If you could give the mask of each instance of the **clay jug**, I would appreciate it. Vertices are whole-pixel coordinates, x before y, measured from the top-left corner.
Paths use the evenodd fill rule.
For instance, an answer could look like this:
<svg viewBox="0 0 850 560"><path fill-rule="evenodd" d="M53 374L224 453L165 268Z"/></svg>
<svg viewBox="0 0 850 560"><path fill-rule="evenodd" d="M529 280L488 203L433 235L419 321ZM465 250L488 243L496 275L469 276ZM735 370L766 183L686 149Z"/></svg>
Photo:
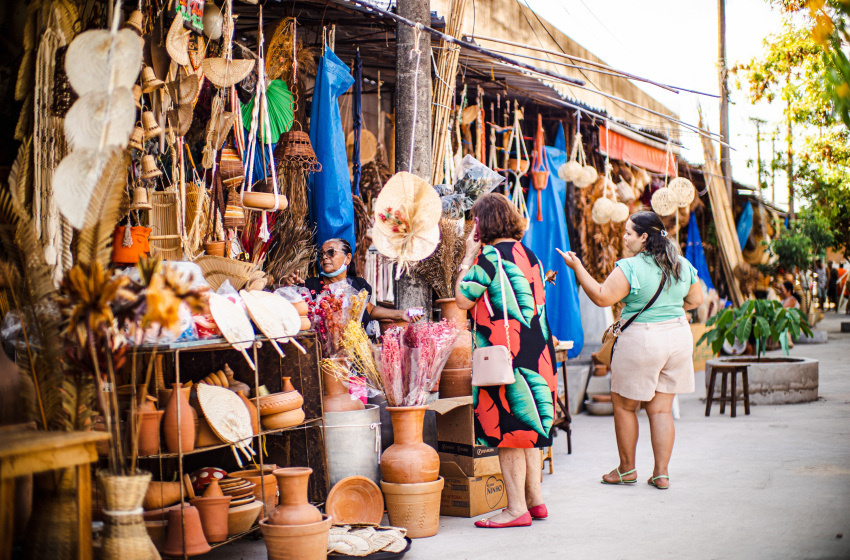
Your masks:
<svg viewBox="0 0 850 560"><path fill-rule="evenodd" d="M282 380L282 392L288 392L296 390L291 382L291 377L283 377Z"/></svg>
<svg viewBox="0 0 850 560"><path fill-rule="evenodd" d="M138 456L144 456L155 455L159 452L160 438L160 426L163 415L165 411L161 410L155 410L151 411L143 410L136 411L136 429L138 430L137 449Z"/></svg>
<svg viewBox="0 0 850 560"><path fill-rule="evenodd" d="M258 434L260 430L259 415L256 406L256 404L246 397L244 392L240 390L236 392L245 404L249 412L251 424L254 435Z"/></svg>
<svg viewBox="0 0 850 560"><path fill-rule="evenodd" d="M273 473L277 480L280 491L280 503L269 516L267 522L272 525L305 525L322 521L322 513L308 501L308 485L309 477L313 472L311 468L305 467L278 468Z"/></svg>
<svg viewBox="0 0 850 560"><path fill-rule="evenodd" d="M162 553L169 556L183 557L185 544L185 556L193 556L208 553L211 549L204 535L199 512L197 508L191 505L169 511L168 516L166 543ZM186 518L181 520L181 515Z"/></svg>
<svg viewBox="0 0 850 560"><path fill-rule="evenodd" d="M323 387L324 391L323 402L323 409L327 412L342 412L356 410L365 410L365 405L358 399L352 399L348 390L342 382L332 374L323 371ZM330 358L332 360L340 362L341 358Z"/></svg>
<svg viewBox="0 0 850 560"><path fill-rule="evenodd" d="M439 382L439 388L440 398L449 398L467 396L472 396L472 368L451 369L446 368L442 370Z"/></svg>
<svg viewBox="0 0 850 560"><path fill-rule="evenodd" d="M250 386L245 383L235 379L234 373L227 363L225 365L223 371L228 382L228 388L232 391L237 392L241 391L245 394L250 394Z"/></svg>
<svg viewBox="0 0 850 560"><path fill-rule="evenodd" d="M440 306L442 318L453 321L459 325L462 329L453 345L452 350L446 363L444 368L449 369L461 369L471 367L472 342L471 333L468 329L467 310L462 310L457 306L455 297L446 299L439 299L435 302Z"/></svg>
<svg viewBox="0 0 850 560"><path fill-rule="evenodd" d="M172 390L163 419L163 424L167 450L172 453L182 452L186 453L194 450L195 442L195 424L190 404L183 391L179 390ZM180 384L174 383L172 389L180 389ZM178 399L180 404L178 417Z"/></svg>
<svg viewBox="0 0 850 560"><path fill-rule="evenodd" d="M211 543L221 542L227 539L228 531L228 512L232 496L204 496L193 499L190 503L197 508L200 516L203 533L207 541Z"/></svg>
<svg viewBox="0 0 850 560"><path fill-rule="evenodd" d="M423 442L423 429L424 415L429 406L408 406L406 407L386 407L391 416L394 438L394 443L382 454L380 463L382 478L386 482L403 484L412 483L432 482L438 479L440 462L436 450Z"/></svg>

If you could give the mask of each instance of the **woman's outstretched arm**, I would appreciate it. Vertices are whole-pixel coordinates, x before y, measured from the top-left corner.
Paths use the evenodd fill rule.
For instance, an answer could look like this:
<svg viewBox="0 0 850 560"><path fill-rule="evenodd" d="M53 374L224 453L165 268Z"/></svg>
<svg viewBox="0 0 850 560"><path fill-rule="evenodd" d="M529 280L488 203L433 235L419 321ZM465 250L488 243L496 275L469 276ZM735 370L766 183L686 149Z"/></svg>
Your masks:
<svg viewBox="0 0 850 560"><path fill-rule="evenodd" d="M567 266L573 270L579 283L591 301L599 307L608 307L618 302L627 296L630 290L630 285L621 269L616 266L603 284L599 284L587 271L574 252L563 253L560 249L556 249L563 258Z"/></svg>

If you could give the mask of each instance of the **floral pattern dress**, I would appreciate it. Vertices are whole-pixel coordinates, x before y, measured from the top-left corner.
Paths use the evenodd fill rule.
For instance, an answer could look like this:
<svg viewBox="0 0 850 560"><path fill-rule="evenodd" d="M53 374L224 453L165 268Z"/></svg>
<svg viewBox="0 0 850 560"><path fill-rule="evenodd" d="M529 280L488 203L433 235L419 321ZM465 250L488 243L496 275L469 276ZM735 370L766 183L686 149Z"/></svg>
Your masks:
<svg viewBox="0 0 850 560"><path fill-rule="evenodd" d="M550 446L557 381L554 364L554 349L546 317L545 294L541 263L532 251L519 242L505 242L492 246L485 246L461 281L460 294L476 302L472 314L477 326L474 338L475 347L507 344L496 250L501 256L504 278L510 345L516 381L512 384L487 387L473 387L473 401L475 417L476 444L494 447L529 448Z"/></svg>

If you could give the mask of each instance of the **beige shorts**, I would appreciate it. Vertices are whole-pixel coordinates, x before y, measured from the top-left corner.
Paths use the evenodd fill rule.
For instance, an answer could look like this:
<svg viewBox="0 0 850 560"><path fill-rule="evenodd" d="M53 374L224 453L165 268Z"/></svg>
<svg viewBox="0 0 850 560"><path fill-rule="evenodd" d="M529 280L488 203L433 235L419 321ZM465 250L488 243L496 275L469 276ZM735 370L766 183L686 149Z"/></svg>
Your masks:
<svg viewBox="0 0 850 560"><path fill-rule="evenodd" d="M695 388L695 379L693 367L693 336L687 320L684 316L676 319L655 323L633 323L620 335L616 343L611 364L612 376L612 391L626 398L642 401L649 401L654 397L656 392L673 394L694 392Z"/></svg>

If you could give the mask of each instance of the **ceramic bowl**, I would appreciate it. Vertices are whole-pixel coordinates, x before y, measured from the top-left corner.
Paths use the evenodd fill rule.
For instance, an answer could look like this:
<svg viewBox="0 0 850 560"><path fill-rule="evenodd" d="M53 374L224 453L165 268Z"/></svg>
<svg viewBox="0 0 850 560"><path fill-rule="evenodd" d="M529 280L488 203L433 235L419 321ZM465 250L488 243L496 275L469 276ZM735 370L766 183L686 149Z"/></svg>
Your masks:
<svg viewBox="0 0 850 560"><path fill-rule="evenodd" d="M610 402L594 402L591 400L586 400L585 405L588 411L591 415L595 415L606 416L613 415L613 404Z"/></svg>
<svg viewBox="0 0 850 560"><path fill-rule="evenodd" d="M303 396L297 391L289 391L270 394L259 398L259 413L261 417L294 410L301 407L304 401Z"/></svg>
<svg viewBox="0 0 850 560"><path fill-rule="evenodd" d="M263 503L260 501L253 501L247 504L235 507L231 507L228 511L228 536L244 533L250 529L258 518L263 508Z"/></svg>

